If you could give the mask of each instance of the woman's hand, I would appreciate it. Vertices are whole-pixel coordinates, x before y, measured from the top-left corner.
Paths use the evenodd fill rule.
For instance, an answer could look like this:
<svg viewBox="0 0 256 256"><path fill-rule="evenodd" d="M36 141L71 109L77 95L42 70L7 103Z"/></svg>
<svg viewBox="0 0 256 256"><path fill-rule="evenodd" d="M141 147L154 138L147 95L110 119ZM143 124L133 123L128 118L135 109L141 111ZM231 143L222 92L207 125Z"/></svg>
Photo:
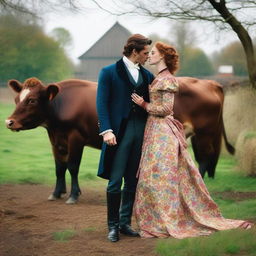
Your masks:
<svg viewBox="0 0 256 256"><path fill-rule="evenodd" d="M146 104L146 103L143 98L144 97L142 97L135 93L134 93L130 96L132 97L132 101L138 105L144 108L145 108Z"/></svg>

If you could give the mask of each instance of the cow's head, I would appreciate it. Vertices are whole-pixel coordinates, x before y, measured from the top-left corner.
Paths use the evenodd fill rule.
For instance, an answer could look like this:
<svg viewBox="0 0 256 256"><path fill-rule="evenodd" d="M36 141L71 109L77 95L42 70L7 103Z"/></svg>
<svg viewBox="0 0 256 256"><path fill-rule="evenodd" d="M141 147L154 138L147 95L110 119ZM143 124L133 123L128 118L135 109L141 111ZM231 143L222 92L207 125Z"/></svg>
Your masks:
<svg viewBox="0 0 256 256"><path fill-rule="evenodd" d="M58 85L54 84L49 84L48 86L44 86L41 81L36 78L28 78L23 84L16 80L11 80L7 83L11 89L17 93L15 98L16 108L13 113L6 121L6 127L14 131L32 129L43 124L46 118L48 110L47 107L49 102L58 94L59 90Z"/></svg>

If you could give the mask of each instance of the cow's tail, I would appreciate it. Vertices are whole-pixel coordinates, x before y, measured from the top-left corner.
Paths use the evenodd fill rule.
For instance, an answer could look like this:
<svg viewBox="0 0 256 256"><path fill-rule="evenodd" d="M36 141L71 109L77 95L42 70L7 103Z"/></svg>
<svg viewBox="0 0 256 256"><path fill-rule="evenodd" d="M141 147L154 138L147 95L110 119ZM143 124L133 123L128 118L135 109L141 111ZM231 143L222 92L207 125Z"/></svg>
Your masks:
<svg viewBox="0 0 256 256"><path fill-rule="evenodd" d="M223 131L223 135L225 143L226 148L230 154L234 155L235 153L235 149L228 141L224 125L223 116L222 119L222 123Z"/></svg>

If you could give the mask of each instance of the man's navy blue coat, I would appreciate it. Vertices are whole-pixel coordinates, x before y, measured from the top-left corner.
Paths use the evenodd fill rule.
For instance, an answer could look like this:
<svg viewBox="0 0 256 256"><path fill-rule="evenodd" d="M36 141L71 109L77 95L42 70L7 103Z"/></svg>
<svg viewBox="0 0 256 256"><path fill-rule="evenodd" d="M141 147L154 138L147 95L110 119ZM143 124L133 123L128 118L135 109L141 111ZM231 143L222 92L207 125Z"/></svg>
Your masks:
<svg viewBox="0 0 256 256"><path fill-rule="evenodd" d="M143 82L140 86L136 87L130 82L125 65L122 59L121 59L115 63L105 67L100 71L98 82L97 101L97 109L99 121L99 129L100 133L111 128L117 139L117 146L109 146L105 143L103 143L99 166L98 172L98 176L108 179L110 174L111 164L117 148L125 128L127 119L132 109L146 121L147 114L145 110L133 103L131 99L131 94L134 92L143 97L145 101L149 102L149 98L148 85L154 80L153 74L141 66L139 67L143 78Z"/></svg>

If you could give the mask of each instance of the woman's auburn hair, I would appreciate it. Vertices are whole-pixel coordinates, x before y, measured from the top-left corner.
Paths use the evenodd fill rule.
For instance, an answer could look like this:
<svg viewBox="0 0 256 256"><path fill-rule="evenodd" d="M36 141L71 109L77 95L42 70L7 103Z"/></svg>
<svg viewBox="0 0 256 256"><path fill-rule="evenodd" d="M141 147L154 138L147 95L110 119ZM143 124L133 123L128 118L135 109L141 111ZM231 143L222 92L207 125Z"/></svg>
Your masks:
<svg viewBox="0 0 256 256"><path fill-rule="evenodd" d="M159 41L155 43L155 47L157 48L161 55L163 55L165 63L169 71L173 74L178 70L179 66L179 56L175 48L172 46L162 42Z"/></svg>

